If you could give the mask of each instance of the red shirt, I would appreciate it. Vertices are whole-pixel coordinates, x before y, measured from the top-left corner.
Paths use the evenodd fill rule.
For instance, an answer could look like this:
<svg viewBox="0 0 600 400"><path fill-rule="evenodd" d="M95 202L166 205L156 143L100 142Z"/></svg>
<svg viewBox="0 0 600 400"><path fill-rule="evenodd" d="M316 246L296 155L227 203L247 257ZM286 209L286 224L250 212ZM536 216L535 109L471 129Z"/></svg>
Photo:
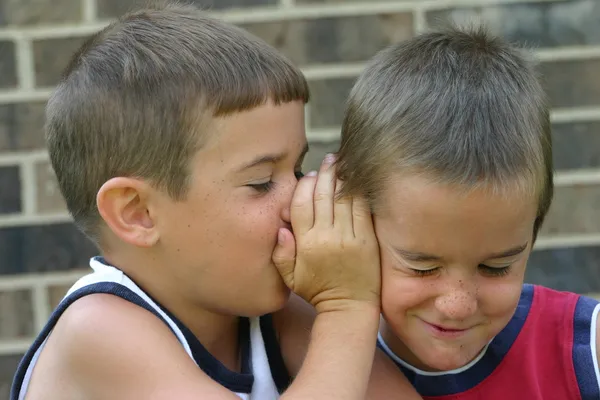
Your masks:
<svg viewBox="0 0 600 400"><path fill-rule="evenodd" d="M482 356L473 364L459 372L430 374L424 375L399 360L379 338L379 345L397 364L425 400L505 400L509 399L544 400L600 400L600 377L595 347L596 333L596 320L600 306L598 301L571 293L555 291L541 286L524 285L519 304L511 321L492 341Z"/></svg>

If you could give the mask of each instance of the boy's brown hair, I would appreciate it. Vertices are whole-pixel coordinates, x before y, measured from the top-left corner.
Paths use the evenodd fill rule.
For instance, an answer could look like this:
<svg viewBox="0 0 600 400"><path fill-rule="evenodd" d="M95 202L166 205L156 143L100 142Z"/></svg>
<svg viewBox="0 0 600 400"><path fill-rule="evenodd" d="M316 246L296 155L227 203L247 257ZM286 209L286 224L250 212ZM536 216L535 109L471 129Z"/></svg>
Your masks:
<svg viewBox="0 0 600 400"><path fill-rule="evenodd" d="M531 60L519 49L491 35L482 27L461 28L450 27L422 34L412 39L392 46L380 52L362 73L350 94L343 123L341 147L337 161L340 178L344 180L344 193L359 193L367 196L376 212L378 199L391 176L398 173L422 173L442 183L463 185L466 189L490 184L497 190L523 189L539 195L539 207L534 229L535 238L550 205L553 194L552 148L549 115L545 94Z"/></svg>
<svg viewBox="0 0 600 400"><path fill-rule="evenodd" d="M47 105L46 132L50 158L69 211L80 229L97 242L100 218L96 205L96 193L106 181L117 176L130 176L147 180L176 200L185 199L188 182L190 161L211 133L211 118L254 108L270 100L277 104L296 100L307 102L309 97L308 85L302 73L273 48L240 28L209 17L192 6L165 4L128 13L89 39L74 56Z"/></svg>

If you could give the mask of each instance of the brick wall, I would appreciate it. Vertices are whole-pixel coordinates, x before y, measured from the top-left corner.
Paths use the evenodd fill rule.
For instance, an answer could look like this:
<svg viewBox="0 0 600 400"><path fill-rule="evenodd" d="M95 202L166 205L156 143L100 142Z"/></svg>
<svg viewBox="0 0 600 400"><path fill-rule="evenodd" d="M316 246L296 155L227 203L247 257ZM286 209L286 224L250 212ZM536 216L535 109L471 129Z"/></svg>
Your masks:
<svg viewBox="0 0 600 400"><path fill-rule="evenodd" d="M272 43L303 68L310 81L314 99L308 107L308 131L312 148L306 162L307 169L316 166L324 153L337 149L338 131L345 97L364 61L387 44L408 38L432 24L449 18L460 20L484 18L492 29L510 39L535 46L552 103L557 177L556 199L530 263L528 281L583 293L600 293L600 76L600 1L506 0L403 0L398 1L350 0L215 0L196 2L210 7L224 18L241 25ZM0 399L7 398L8 386L18 359L68 286L80 275L94 249L71 224L53 177L44 148L42 129L44 104L68 57L83 40L133 4L130 0L0 0Z"/></svg>

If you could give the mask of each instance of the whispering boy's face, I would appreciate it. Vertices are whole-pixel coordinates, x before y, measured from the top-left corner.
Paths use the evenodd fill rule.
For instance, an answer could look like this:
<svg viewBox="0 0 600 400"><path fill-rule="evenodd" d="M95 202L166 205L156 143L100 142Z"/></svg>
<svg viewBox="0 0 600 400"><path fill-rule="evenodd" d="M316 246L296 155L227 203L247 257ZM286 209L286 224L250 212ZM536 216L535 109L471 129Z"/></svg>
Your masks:
<svg viewBox="0 0 600 400"><path fill-rule="evenodd" d="M254 316L273 312L284 305L289 293L272 261L272 256L279 228L290 226L289 207L307 145L304 127L304 106L302 101L276 105L270 102L254 109L214 119L214 134L191 162L190 189L185 201L173 201L166 197L160 208L162 214L161 241L165 260L178 280L178 292L203 308L230 315Z"/></svg>
<svg viewBox="0 0 600 400"><path fill-rule="evenodd" d="M382 334L388 345L403 359L417 368L429 371L446 371L464 366L476 357L490 340L506 326L515 311L521 292L527 260L531 250L534 224L537 208L537 198L517 190L507 190L499 195L492 193L491 188L474 188L468 191L461 187L434 183L422 175L399 176L390 183L380 202L381 207L375 218L376 230L381 249L382 269L382 305L385 322L382 328Z"/></svg>

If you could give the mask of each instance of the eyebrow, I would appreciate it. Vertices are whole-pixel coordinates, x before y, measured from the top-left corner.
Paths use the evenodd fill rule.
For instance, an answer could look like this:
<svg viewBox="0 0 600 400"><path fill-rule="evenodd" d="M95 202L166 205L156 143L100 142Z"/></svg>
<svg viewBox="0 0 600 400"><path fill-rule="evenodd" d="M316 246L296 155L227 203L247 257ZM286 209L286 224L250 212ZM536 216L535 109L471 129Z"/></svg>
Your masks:
<svg viewBox="0 0 600 400"><path fill-rule="evenodd" d="M435 261L439 261L441 257L434 255L418 252L413 252L407 251L400 249L395 249L396 253L397 253L407 260L416 262ZM522 253L528 247L528 243L518 246L512 248L498 253L492 254L485 258L486 260L490 260L506 258L510 257L515 256Z"/></svg>
<svg viewBox="0 0 600 400"><path fill-rule="evenodd" d="M238 172L264 164L271 163L276 163L286 156L283 152L278 154L266 154L260 155L255 158L249 162L237 169ZM299 158L300 159L305 156L309 150L309 146L307 142Z"/></svg>

